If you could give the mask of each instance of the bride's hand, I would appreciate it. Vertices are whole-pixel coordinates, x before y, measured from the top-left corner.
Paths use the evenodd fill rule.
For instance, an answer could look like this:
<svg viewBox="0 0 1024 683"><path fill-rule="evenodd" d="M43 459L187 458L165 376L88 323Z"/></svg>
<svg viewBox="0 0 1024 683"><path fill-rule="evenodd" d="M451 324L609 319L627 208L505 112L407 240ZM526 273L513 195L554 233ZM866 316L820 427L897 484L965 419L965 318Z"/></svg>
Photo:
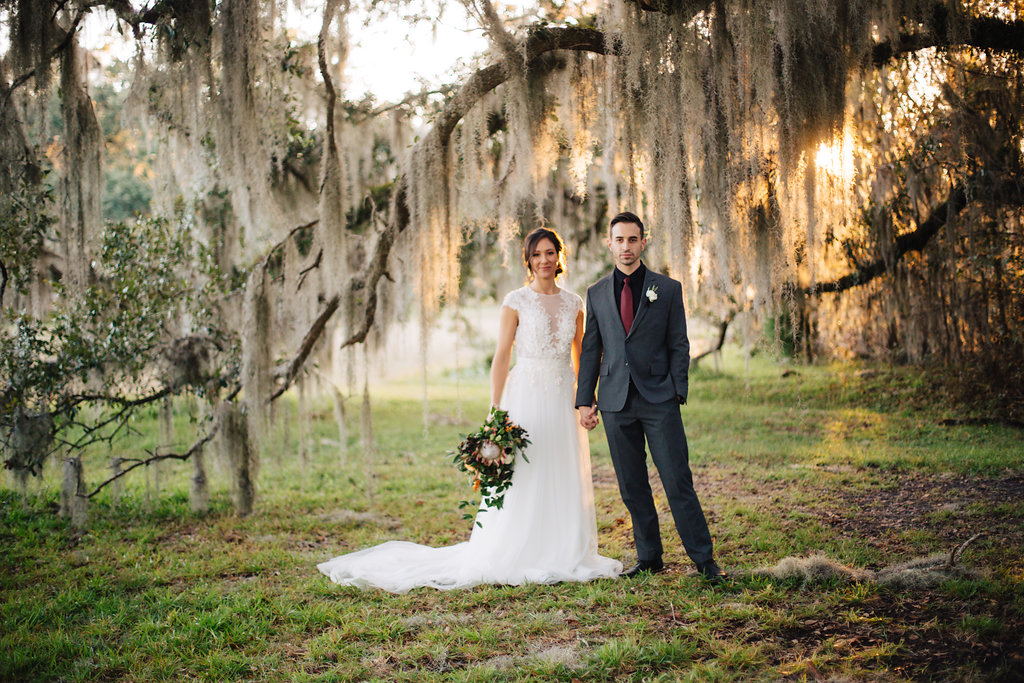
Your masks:
<svg viewBox="0 0 1024 683"><path fill-rule="evenodd" d="M599 419L595 407L591 406L583 406L578 409L579 413L579 421L582 427L583 427L589 431L593 430L599 423Z"/></svg>

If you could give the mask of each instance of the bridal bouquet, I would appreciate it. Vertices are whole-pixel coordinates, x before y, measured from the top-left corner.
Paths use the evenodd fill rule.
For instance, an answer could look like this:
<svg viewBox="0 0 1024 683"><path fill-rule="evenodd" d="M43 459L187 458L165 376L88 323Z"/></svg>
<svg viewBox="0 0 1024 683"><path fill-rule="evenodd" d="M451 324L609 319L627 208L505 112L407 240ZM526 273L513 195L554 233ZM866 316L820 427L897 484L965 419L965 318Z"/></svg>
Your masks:
<svg viewBox="0 0 1024 683"><path fill-rule="evenodd" d="M456 450L449 453L454 455L453 461L459 469L472 475L474 491L481 491L485 506L499 509L503 507L504 493L511 484L516 452L522 452L529 443L526 430L509 419L507 411L493 408L481 428L465 437ZM469 501L460 502L462 510L473 505ZM474 516L467 512L462 517L470 520Z"/></svg>

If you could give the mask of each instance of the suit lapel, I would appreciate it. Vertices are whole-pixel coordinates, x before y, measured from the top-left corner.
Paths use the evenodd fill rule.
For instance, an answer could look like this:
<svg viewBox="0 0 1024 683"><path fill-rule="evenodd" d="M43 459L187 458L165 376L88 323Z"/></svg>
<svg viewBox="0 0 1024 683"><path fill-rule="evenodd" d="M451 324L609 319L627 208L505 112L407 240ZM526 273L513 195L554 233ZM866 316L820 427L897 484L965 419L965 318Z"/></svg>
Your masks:
<svg viewBox="0 0 1024 683"><path fill-rule="evenodd" d="M623 330L623 334L625 334L624 329L622 326L618 303L615 299L614 272L605 277L600 282L606 292L602 292L600 296L610 308L609 309L614 318L619 320L619 329Z"/></svg>

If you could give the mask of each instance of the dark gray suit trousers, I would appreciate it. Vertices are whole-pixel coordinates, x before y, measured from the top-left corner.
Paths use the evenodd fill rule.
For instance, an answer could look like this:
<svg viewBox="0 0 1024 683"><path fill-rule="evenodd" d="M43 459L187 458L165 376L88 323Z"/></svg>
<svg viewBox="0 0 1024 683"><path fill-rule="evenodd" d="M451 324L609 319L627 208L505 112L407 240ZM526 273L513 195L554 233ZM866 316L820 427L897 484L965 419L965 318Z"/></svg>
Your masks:
<svg viewBox="0 0 1024 683"><path fill-rule="evenodd" d="M688 460L688 447L677 400L651 404L631 383L626 402L621 411L602 411L606 435L622 498L631 516L638 560L649 561L660 559L663 551L660 534L658 516L649 482L644 444L646 439L653 461L659 473L676 527L687 554L695 564L702 565L713 558L712 540L702 508L693 486L692 475Z"/></svg>

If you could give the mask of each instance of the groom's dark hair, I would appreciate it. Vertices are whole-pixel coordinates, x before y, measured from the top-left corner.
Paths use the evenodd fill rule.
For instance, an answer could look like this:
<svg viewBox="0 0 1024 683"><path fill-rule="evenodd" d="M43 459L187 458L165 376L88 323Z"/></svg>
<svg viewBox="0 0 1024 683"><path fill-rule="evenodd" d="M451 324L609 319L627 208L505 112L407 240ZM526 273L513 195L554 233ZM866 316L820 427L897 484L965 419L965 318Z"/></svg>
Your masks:
<svg viewBox="0 0 1024 683"><path fill-rule="evenodd" d="M619 223L632 223L637 225L640 229L640 237L643 238L645 233L644 224L638 216L632 212L624 211L612 218L609 227L609 235L614 226Z"/></svg>

